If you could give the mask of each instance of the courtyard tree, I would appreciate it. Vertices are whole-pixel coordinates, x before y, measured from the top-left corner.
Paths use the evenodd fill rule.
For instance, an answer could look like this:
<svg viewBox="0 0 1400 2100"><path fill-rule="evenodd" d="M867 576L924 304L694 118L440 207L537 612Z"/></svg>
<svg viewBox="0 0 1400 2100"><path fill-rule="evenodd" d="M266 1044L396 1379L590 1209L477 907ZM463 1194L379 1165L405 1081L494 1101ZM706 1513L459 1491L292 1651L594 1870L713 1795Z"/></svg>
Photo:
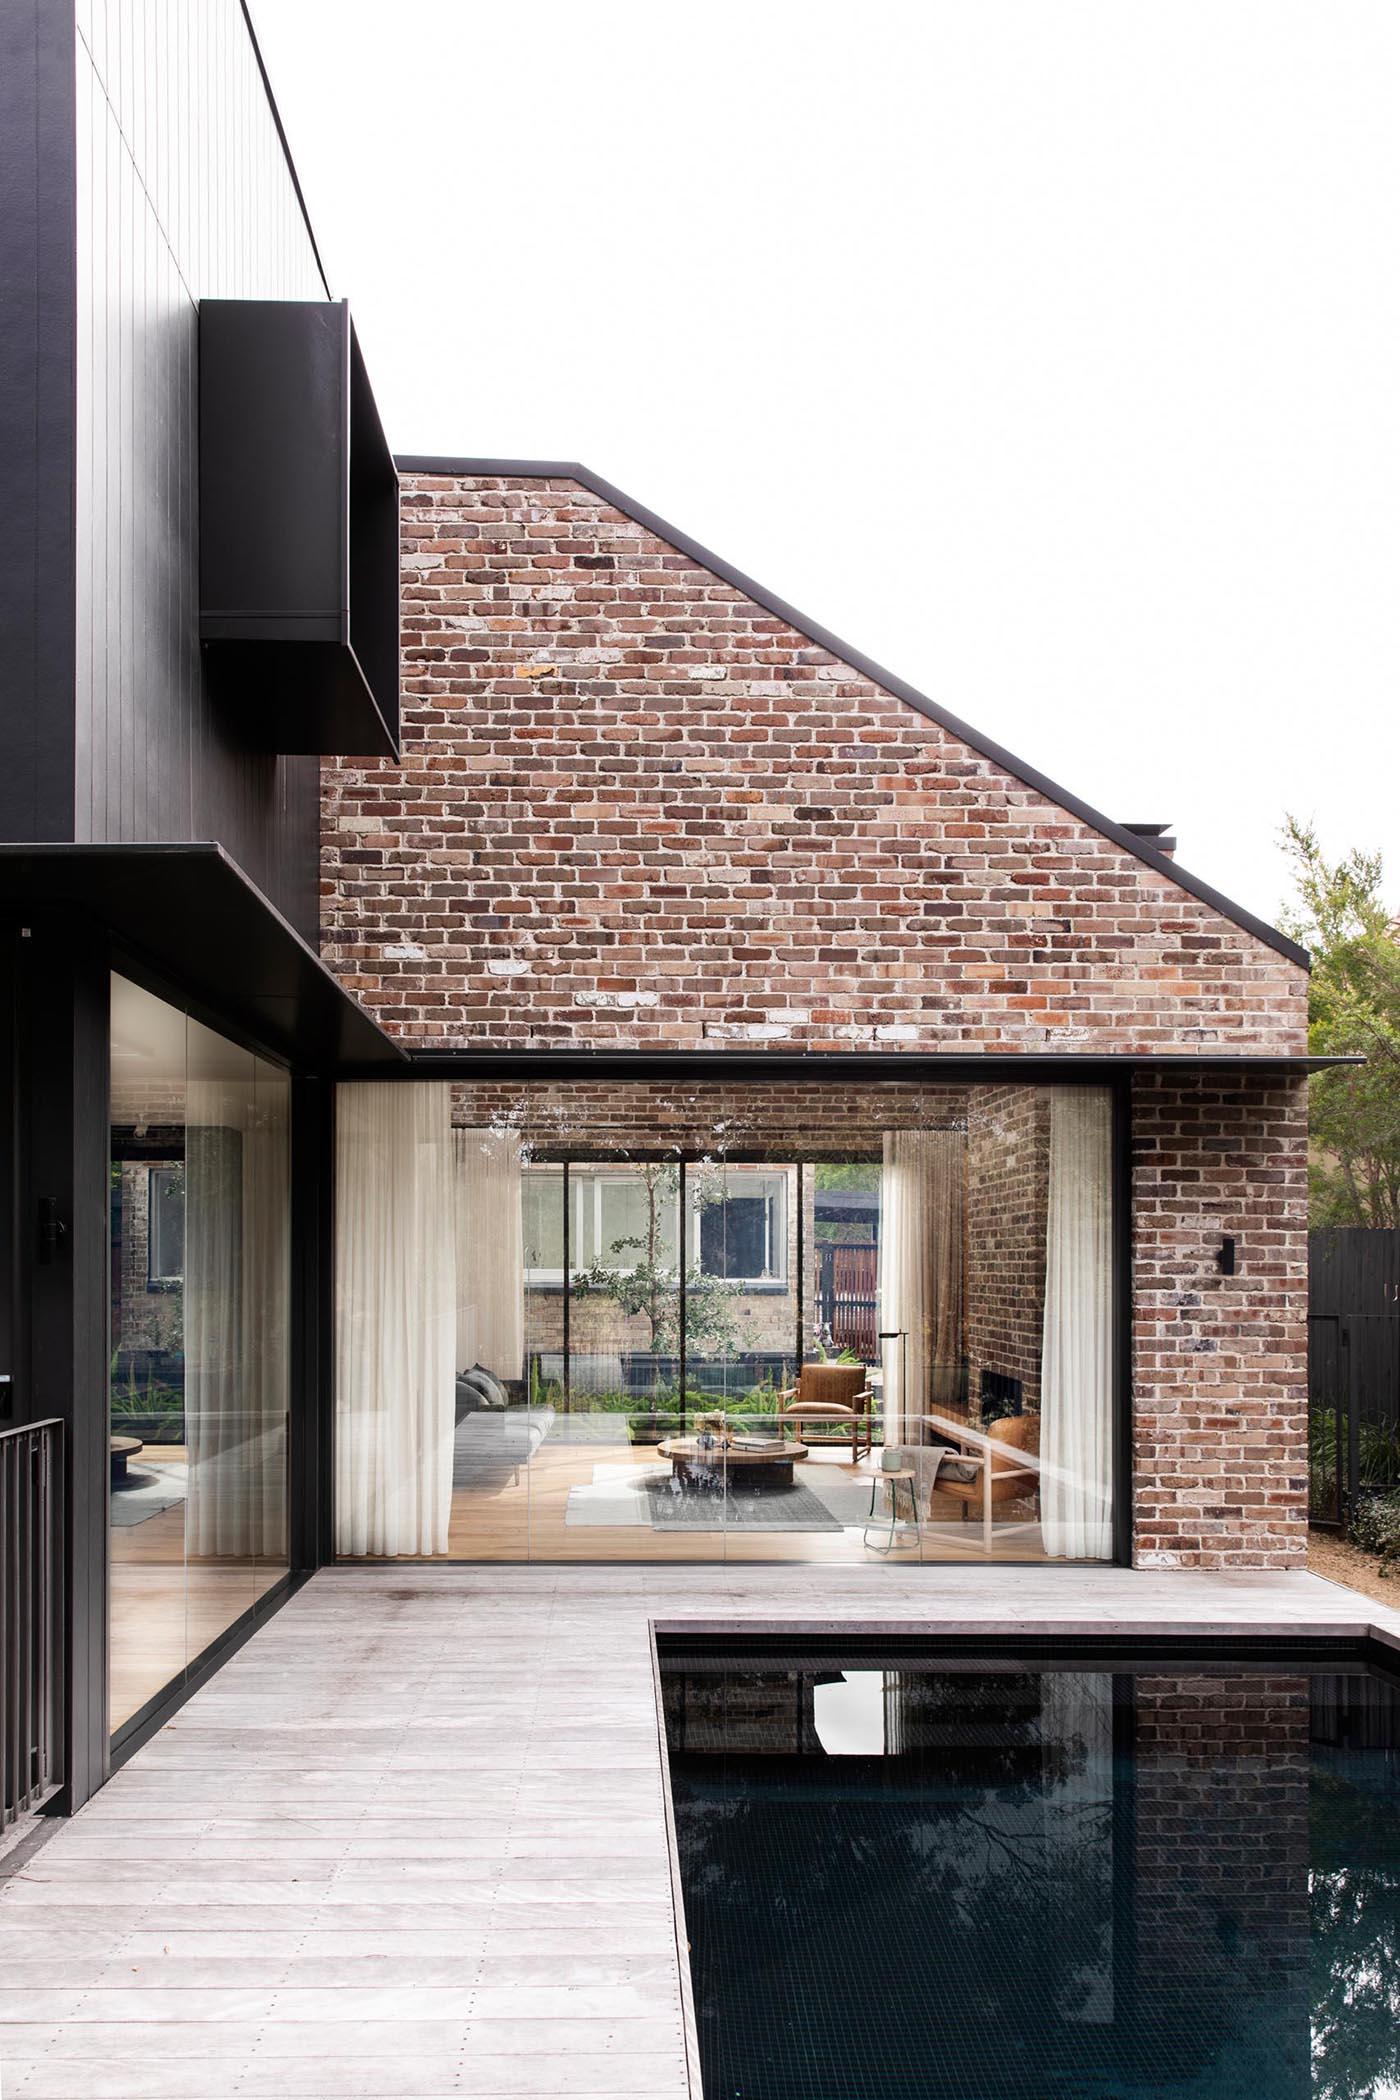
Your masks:
<svg viewBox="0 0 1400 2100"><path fill-rule="evenodd" d="M1295 894L1283 922L1285 930L1312 950L1313 964L1309 990L1309 1048L1314 1055L1362 1054L1367 1064L1316 1073L1311 1080L1310 1211L1313 1225L1395 1227L1400 1224L1400 931L1382 896L1382 856L1353 850L1335 862L1326 859L1312 825L1289 816L1283 833Z"/></svg>

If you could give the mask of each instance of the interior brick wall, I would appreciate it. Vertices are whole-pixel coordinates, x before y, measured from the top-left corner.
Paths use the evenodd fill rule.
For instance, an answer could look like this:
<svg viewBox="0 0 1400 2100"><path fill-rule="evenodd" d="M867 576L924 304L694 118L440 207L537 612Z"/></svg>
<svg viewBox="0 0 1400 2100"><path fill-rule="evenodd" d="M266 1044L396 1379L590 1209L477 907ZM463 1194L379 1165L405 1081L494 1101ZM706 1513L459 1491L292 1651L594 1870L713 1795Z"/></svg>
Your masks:
<svg viewBox="0 0 1400 2100"><path fill-rule="evenodd" d="M1022 1381L1024 1409L1034 1411L1039 1408L1046 1264L1050 1101L1045 1088L1010 1084L969 1089L967 1167L967 1258L965 1312L970 1402L977 1413L983 1370L1001 1373Z"/></svg>
<svg viewBox="0 0 1400 2100"><path fill-rule="evenodd" d="M1307 1224L1306 1085L1302 1080L1228 1082L1207 1076L1169 1074L1135 1081L1133 1122L1135 1558L1142 1566L1300 1566L1307 1547ZM1215 1257L1226 1234L1237 1239L1236 1274L1222 1275Z"/></svg>
<svg viewBox="0 0 1400 2100"><path fill-rule="evenodd" d="M764 1158L780 1162L788 1158L881 1159L883 1130L960 1128L967 1120L969 1089L963 1085L906 1081L837 1083L811 1081L681 1082L580 1080L567 1082L453 1082L453 1123L461 1127L490 1127L517 1130L535 1157L543 1159L597 1151L612 1154L683 1151L689 1156Z"/></svg>
<svg viewBox="0 0 1400 2100"><path fill-rule="evenodd" d="M441 1046L630 1045L1143 1050L1293 1046L1303 1022L1302 974L1286 959L574 482L414 475L404 480L404 759L324 768L322 921L325 956L386 1027L407 1040Z"/></svg>

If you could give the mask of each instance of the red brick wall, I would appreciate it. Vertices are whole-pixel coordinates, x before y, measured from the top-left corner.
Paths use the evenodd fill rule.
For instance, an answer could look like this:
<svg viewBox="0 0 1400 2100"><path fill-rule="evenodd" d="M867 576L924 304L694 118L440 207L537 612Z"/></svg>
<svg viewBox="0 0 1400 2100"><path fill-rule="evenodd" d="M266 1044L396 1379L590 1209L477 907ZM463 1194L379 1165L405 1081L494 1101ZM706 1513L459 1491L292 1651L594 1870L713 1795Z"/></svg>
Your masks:
<svg viewBox="0 0 1400 2100"><path fill-rule="evenodd" d="M1134 1396L1135 1550L1139 1563L1158 1566L1286 1566L1300 1564L1306 1547L1306 1358L1307 1252L1306 1089L1303 1081L1222 1084L1210 1077L1139 1079L1134 1088ZM1237 1272L1222 1276L1214 1256L1226 1233L1237 1238Z"/></svg>
<svg viewBox="0 0 1400 2100"><path fill-rule="evenodd" d="M966 1345L971 1405L978 1413L982 1371L998 1372L1021 1380L1023 1406L1030 1412L1039 1408L1043 1338L1049 1151L1049 1097L1044 1087L1002 1085L968 1090Z"/></svg>
<svg viewBox="0 0 1400 2100"><path fill-rule="evenodd" d="M695 1048L770 1042L800 1048L1233 1049L1296 1043L1303 1021L1302 973L1283 958L574 483L413 477L405 481L404 761L324 769L322 916L326 957L384 1024L411 1040L444 1046L599 1044Z"/></svg>
<svg viewBox="0 0 1400 2100"><path fill-rule="evenodd" d="M327 959L390 1032L430 1046L855 1049L988 1051L1304 1051L1307 982L1301 969L576 484L417 476L406 479L404 761L324 768L322 916ZM1305 1534L1303 1399L1305 1246L1302 1091L1286 1088L1222 1092L1189 1078L1139 1088L1134 1421L1137 1553L1157 1565L1287 1565L1301 1557ZM1241 1273L1221 1280L1211 1257L1223 1229L1240 1236ZM714 1120L716 1097L690 1088L695 1126Z"/></svg>
<svg viewBox="0 0 1400 2100"><path fill-rule="evenodd" d="M1139 2023L1154 2034L1154 2073L1164 2083L1190 2080L1224 2049L1241 2090L1296 2100L1313 2091L1309 2074L1309 1701L1306 1677L1139 1676L1134 1685L1134 1861L1137 1903L1136 1970ZM1259 2046L1262 2061L1251 2066L1246 2052Z"/></svg>

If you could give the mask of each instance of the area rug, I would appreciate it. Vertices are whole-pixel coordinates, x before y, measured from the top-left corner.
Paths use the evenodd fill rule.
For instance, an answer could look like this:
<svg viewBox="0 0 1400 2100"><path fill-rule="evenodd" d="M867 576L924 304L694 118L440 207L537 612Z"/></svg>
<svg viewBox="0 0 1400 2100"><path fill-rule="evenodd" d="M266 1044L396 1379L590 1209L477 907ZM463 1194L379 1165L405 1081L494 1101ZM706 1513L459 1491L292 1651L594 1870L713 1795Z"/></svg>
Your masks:
<svg viewBox="0 0 1400 2100"><path fill-rule="evenodd" d="M649 1482L644 1490L653 1530L731 1532L736 1530L778 1532L839 1533L844 1527L812 1489L796 1483L792 1487L758 1492L680 1492L669 1479Z"/></svg>
<svg viewBox="0 0 1400 2100"><path fill-rule="evenodd" d="M187 1465L175 1462L139 1469L129 1462L126 1482L112 1487L110 1499L110 1523L123 1528L137 1525L184 1502L187 1494Z"/></svg>
<svg viewBox="0 0 1400 2100"><path fill-rule="evenodd" d="M812 1469L807 1482L795 1483L792 1489L730 1495L682 1494L675 1489L669 1464L655 1466L595 1465L591 1484L577 1484L568 1492L565 1526L644 1528L671 1531L714 1531L835 1532L864 1522L870 1499L869 1481L845 1477L832 1469Z"/></svg>

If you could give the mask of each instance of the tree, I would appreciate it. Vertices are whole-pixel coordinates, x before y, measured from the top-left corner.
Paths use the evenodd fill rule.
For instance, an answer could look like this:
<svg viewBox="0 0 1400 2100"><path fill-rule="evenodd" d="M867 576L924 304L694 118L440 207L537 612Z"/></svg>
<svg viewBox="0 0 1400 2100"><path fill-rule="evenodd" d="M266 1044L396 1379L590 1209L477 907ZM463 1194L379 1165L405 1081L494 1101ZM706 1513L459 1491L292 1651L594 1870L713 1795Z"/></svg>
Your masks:
<svg viewBox="0 0 1400 2100"><path fill-rule="evenodd" d="M1312 1163L1310 1173L1311 1218L1314 1225L1400 1227L1400 930L1381 897L1382 858L1355 849L1334 863L1325 859L1312 825L1289 816L1283 842L1292 865L1296 901L1282 920L1286 931L1312 949L1313 965L1309 994L1309 1046L1314 1055L1362 1054L1367 1064L1314 1074L1311 1084Z"/></svg>
<svg viewBox="0 0 1400 2100"><path fill-rule="evenodd" d="M660 1389L661 1359L679 1355L680 1269L675 1248L679 1169L667 1164L646 1164L634 1169L646 1203L642 1234L614 1239L606 1254L573 1274L573 1291L580 1295L595 1293L611 1300L625 1315L645 1317L649 1325L648 1348L655 1362L653 1389ZM733 1342L732 1305L740 1290L733 1283L705 1274L698 1263L690 1259L685 1268L686 1307L685 1334L687 1351L725 1351ZM722 1199L722 1191L702 1170L691 1169L687 1193L701 1206Z"/></svg>

